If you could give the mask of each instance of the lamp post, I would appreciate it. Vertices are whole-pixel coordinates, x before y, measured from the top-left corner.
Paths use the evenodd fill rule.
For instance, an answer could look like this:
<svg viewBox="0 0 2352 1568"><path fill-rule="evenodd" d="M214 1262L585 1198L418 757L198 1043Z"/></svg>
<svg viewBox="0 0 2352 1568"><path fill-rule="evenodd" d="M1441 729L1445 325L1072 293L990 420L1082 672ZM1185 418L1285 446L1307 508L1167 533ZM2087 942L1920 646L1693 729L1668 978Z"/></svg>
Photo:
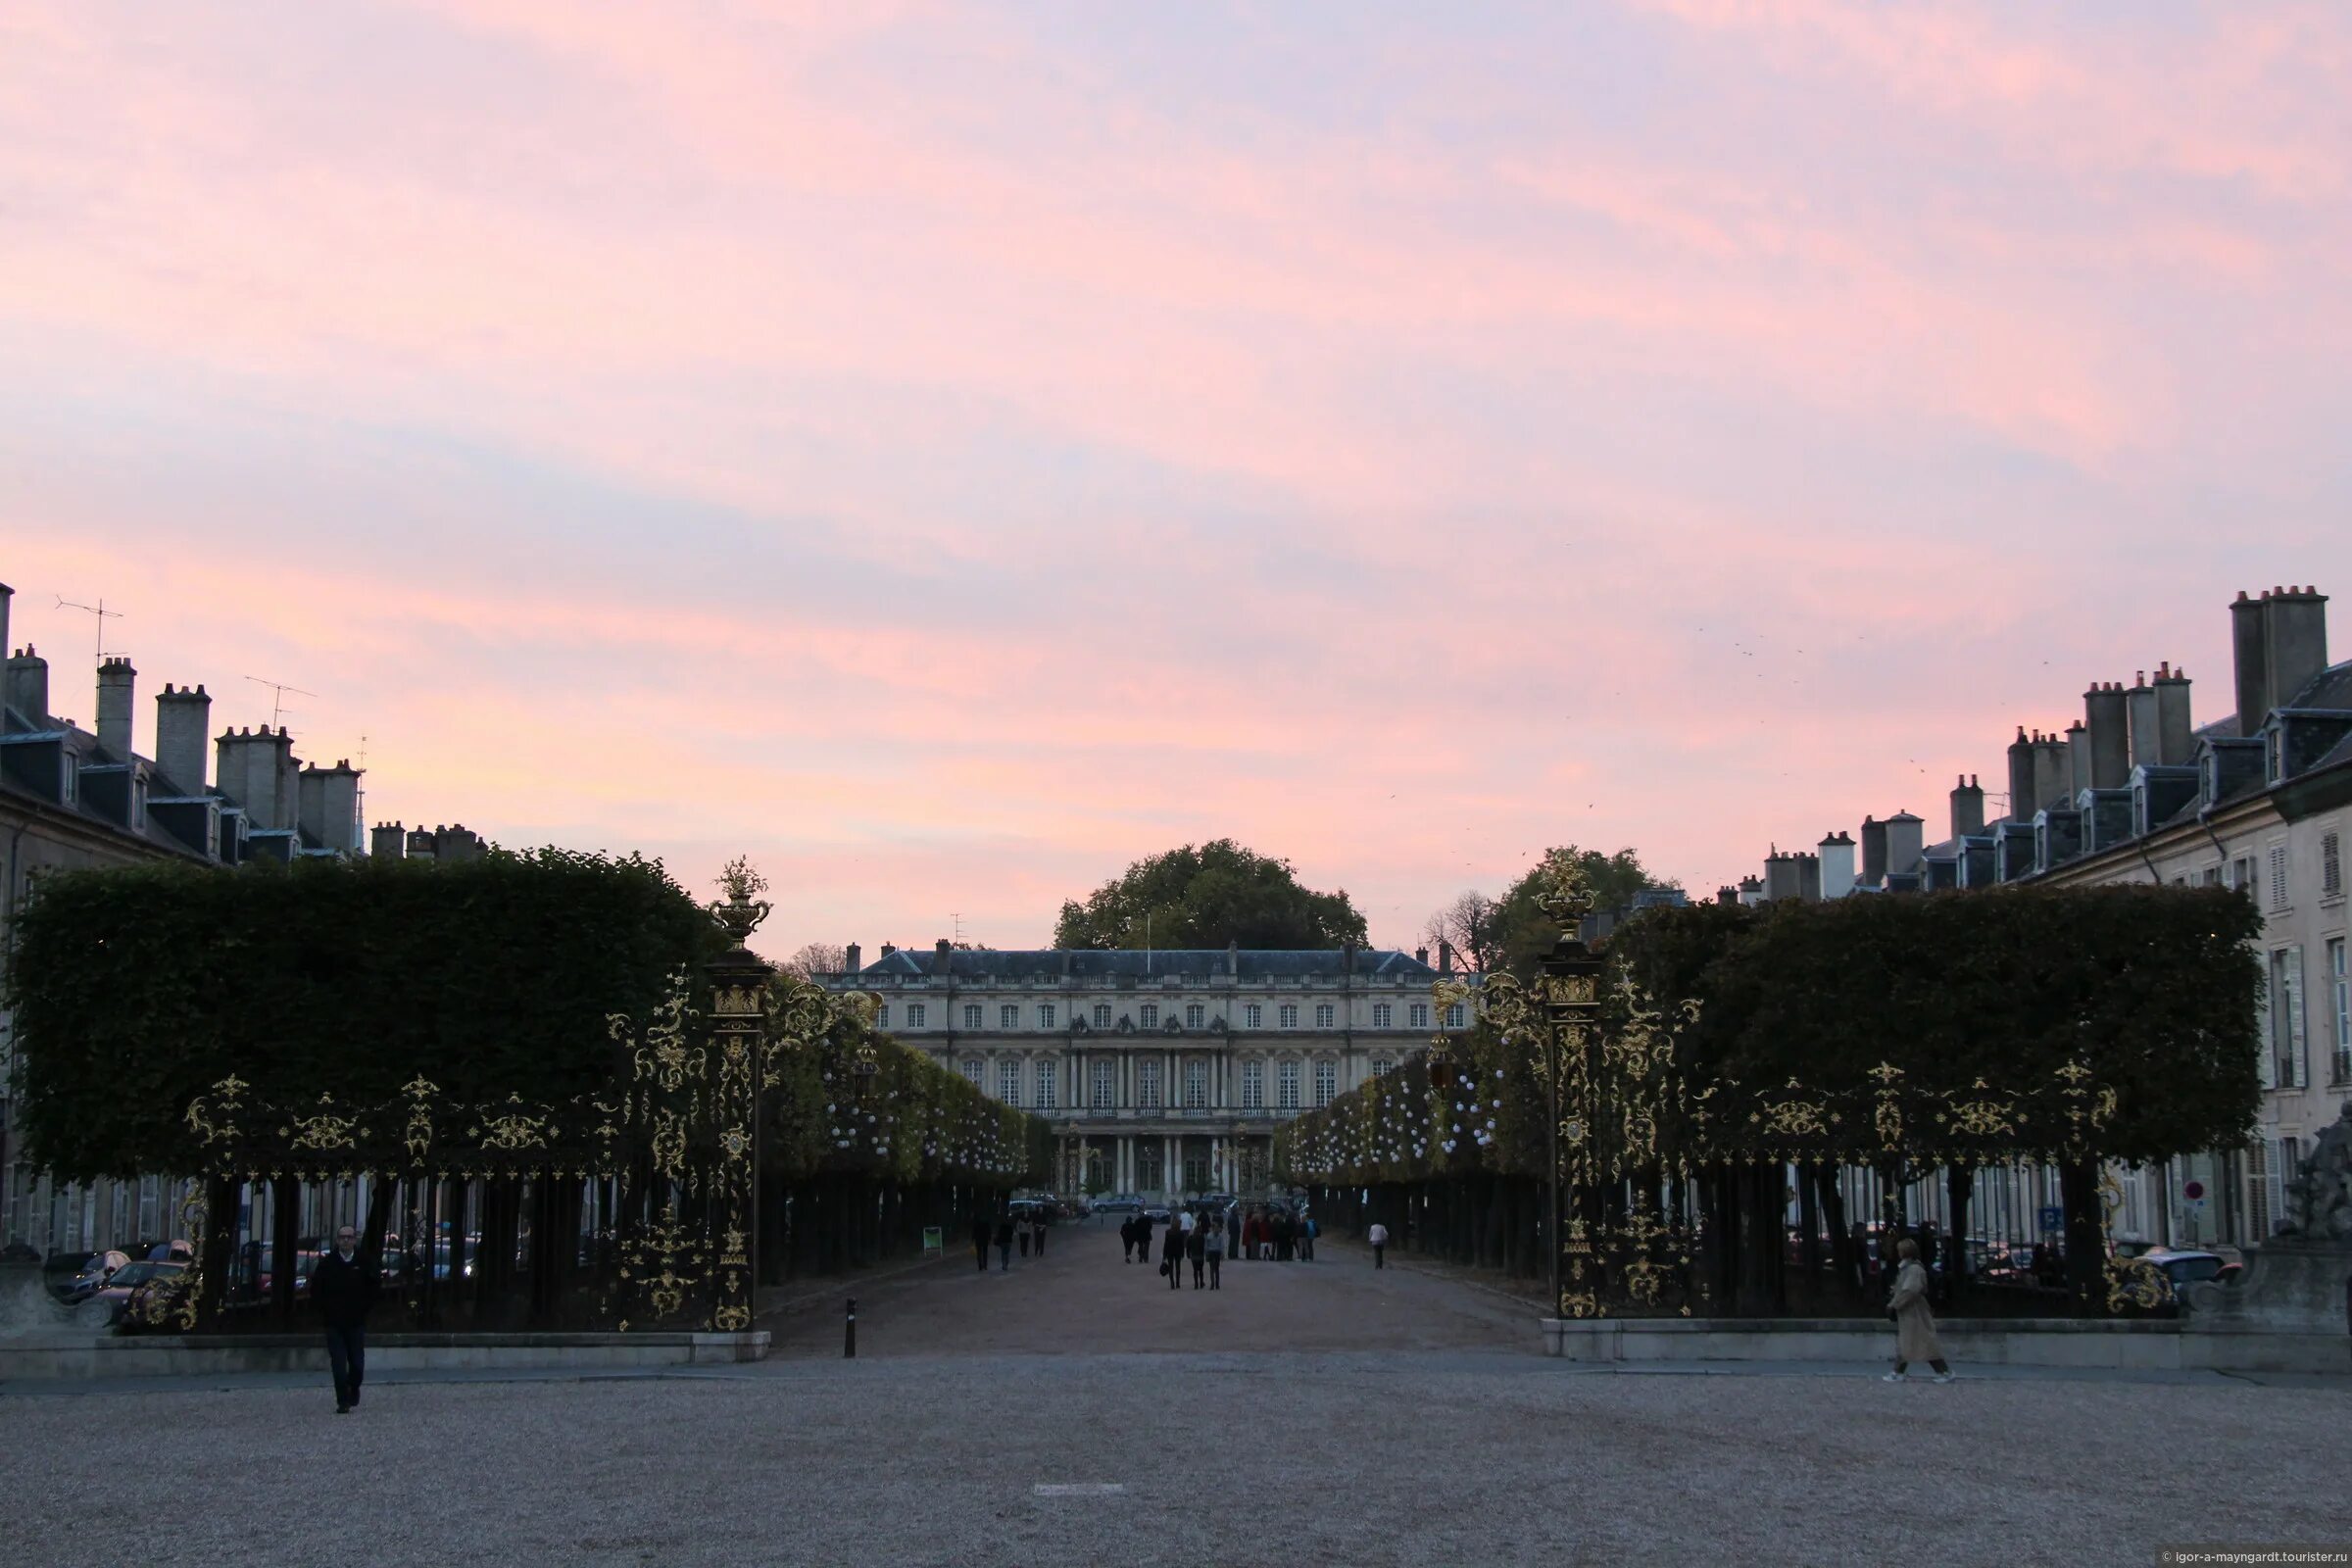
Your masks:
<svg viewBox="0 0 2352 1568"><path fill-rule="evenodd" d="M1600 1007L1598 984L1603 961L1579 939L1572 924L1543 960L1541 1048L1544 1051L1549 1146L1548 1217L1551 1302L1555 1312L1563 1312L1561 1271L1564 1250L1561 1189L1563 1130L1570 1135L1572 1156L1589 1168L1597 1120L1583 1102L1591 1081L1589 1051L1596 1035ZM1563 1080L1573 1069L1579 1089L1573 1103L1563 1104ZM1567 1111L1576 1113L1573 1125L1563 1127Z"/></svg>
<svg viewBox="0 0 2352 1568"><path fill-rule="evenodd" d="M730 939L730 949L705 966L711 993L711 1031L718 1063L710 1101L718 1142L714 1196L720 1232L711 1326L720 1333L749 1330L755 1313L760 1214L760 1126L768 965L745 947L749 935L768 913L771 906L756 897L766 885L743 858L729 862L719 882L727 901L710 906L710 913Z"/></svg>

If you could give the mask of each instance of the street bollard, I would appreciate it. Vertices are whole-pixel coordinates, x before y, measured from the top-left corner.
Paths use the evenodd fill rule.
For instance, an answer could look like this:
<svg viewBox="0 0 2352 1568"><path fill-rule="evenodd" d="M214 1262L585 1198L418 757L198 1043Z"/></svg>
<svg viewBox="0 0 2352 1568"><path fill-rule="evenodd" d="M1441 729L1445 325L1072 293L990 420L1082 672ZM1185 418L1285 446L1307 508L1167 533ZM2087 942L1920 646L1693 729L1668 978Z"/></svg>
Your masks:
<svg viewBox="0 0 2352 1568"><path fill-rule="evenodd" d="M857 1321L856 1302L854 1298L846 1300L845 1335L844 1358L855 1358L857 1351Z"/></svg>

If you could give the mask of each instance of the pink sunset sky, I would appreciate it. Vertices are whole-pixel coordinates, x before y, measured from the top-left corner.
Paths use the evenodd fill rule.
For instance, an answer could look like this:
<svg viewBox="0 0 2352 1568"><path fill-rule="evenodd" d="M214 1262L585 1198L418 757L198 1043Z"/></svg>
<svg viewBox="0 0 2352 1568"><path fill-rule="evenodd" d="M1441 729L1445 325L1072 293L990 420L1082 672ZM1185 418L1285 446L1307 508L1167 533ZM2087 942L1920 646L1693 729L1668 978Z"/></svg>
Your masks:
<svg viewBox="0 0 2352 1568"><path fill-rule="evenodd" d="M205 5L19 0L0 11L0 575L18 590L14 636L51 657L56 709L89 723L90 601L140 670L140 747L165 680L208 684L219 723L265 722L278 679L305 758L367 757L370 819L465 823L496 841L659 854L699 895L727 855L749 852L776 884L766 951L825 941L1045 943L1058 903L1174 843L1230 835L1355 897L1378 943L1410 946L1431 910L1466 886L1497 891L1550 844L1630 847L1699 893L1870 812L1917 811L1938 837L1954 773L1996 775L2014 726L2063 727L2087 684L2173 660L2194 675L2200 722L2228 705L2227 599L2274 583L2352 583L2352 7L1757 3L857 6L506 0Z"/></svg>

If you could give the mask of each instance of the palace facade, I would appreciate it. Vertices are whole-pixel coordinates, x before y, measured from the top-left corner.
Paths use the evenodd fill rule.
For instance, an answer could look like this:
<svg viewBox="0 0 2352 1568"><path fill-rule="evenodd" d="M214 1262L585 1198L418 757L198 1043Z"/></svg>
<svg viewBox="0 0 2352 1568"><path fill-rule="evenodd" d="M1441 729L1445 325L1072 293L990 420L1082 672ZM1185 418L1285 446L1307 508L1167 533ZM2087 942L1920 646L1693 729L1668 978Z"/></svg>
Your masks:
<svg viewBox="0 0 2352 1568"><path fill-rule="evenodd" d="M813 977L830 991L864 991L879 999L878 1026L1002 1100L1053 1122L1060 1132L1060 1192L1134 1193L1167 1201L1210 1191L1261 1196L1273 1189L1271 1139L1276 1126L1394 1068L1437 1033L1469 1027L1469 1006L1436 1002L1433 986L1454 976L1448 949L1433 968L1426 954L1389 950L973 951L942 941L929 954L888 948L870 964L851 945L843 972Z"/></svg>

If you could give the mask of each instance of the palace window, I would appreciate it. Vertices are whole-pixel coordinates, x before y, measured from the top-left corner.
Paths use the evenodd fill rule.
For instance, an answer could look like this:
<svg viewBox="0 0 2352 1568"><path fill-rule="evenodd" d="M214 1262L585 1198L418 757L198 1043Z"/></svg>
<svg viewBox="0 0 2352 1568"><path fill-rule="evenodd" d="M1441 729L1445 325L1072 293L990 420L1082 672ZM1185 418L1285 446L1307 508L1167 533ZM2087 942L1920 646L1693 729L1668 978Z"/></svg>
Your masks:
<svg viewBox="0 0 2352 1568"><path fill-rule="evenodd" d="M1244 1005L1244 1024L1246 1028L1254 1030L1262 1027L1263 1008L1260 1004L1250 1003Z"/></svg>
<svg viewBox="0 0 2352 1568"><path fill-rule="evenodd" d="M1263 1061L1255 1059L1243 1061L1241 1083L1242 1104L1245 1108L1259 1109L1264 1107Z"/></svg>
<svg viewBox="0 0 2352 1568"><path fill-rule="evenodd" d="M1144 1004L1139 1006L1139 1027L1147 1029L1157 1027L1159 1020L1157 1004Z"/></svg>
<svg viewBox="0 0 2352 1568"><path fill-rule="evenodd" d="M1186 1060L1183 1065L1183 1085L1184 1106L1189 1109L1205 1109L1208 1103L1207 1081L1207 1062L1195 1058Z"/></svg>
<svg viewBox="0 0 2352 1568"><path fill-rule="evenodd" d="M1336 1014L1334 1004L1318 1004L1315 1008L1315 1026L1319 1029L1329 1029L1335 1026Z"/></svg>
<svg viewBox="0 0 2352 1568"><path fill-rule="evenodd" d="M1188 1004L1185 1007L1184 1017L1185 1027L1190 1030L1198 1030L1205 1027L1205 1009L1202 1004Z"/></svg>
<svg viewBox="0 0 2352 1568"><path fill-rule="evenodd" d="M1393 1007L1391 1004L1377 1002L1372 1008L1372 1026L1376 1029L1387 1029L1393 1027Z"/></svg>
<svg viewBox="0 0 2352 1568"><path fill-rule="evenodd" d="M1314 1086L1315 1103L1318 1107L1329 1105L1336 1097L1337 1072L1336 1063L1326 1060L1314 1063Z"/></svg>
<svg viewBox="0 0 2352 1568"><path fill-rule="evenodd" d="M1018 1028L1019 1009L1017 1004L1000 1004L1000 1029L1004 1031L1012 1031Z"/></svg>
<svg viewBox="0 0 2352 1568"><path fill-rule="evenodd" d="M1021 1090L1022 1068L1019 1059L1008 1058L999 1061L999 1098L1007 1105L1016 1106L1021 1103Z"/></svg>
<svg viewBox="0 0 2352 1568"><path fill-rule="evenodd" d="M886 1003L877 1006L875 1022L877 1029L888 1031L890 1024L890 1006Z"/></svg>
<svg viewBox="0 0 2352 1568"><path fill-rule="evenodd" d="M1429 1004L1425 1003L1414 1003L1409 1005L1409 1027L1416 1029L1427 1028L1429 1023Z"/></svg>
<svg viewBox="0 0 2352 1568"><path fill-rule="evenodd" d="M1393 1059L1386 1057L1373 1057L1370 1063L1370 1071L1375 1078L1384 1077L1394 1069L1395 1063Z"/></svg>
<svg viewBox="0 0 2352 1568"><path fill-rule="evenodd" d="M1466 1004L1454 1002L1446 1006L1445 1014L1445 1028L1451 1030L1458 1030L1467 1027L1467 1013Z"/></svg>
<svg viewBox="0 0 2352 1568"><path fill-rule="evenodd" d="M961 1064L961 1072L975 1088L983 1086L983 1063L978 1057L965 1058Z"/></svg>
<svg viewBox="0 0 2352 1568"><path fill-rule="evenodd" d="M1041 1004L1038 1008L1038 1021L1040 1029L1051 1030L1056 1028L1057 1009L1055 1004Z"/></svg>
<svg viewBox="0 0 2352 1568"><path fill-rule="evenodd" d="M2274 1055L2274 1082L2278 1088L2300 1088L2307 1084L2305 1057L2305 1020L2302 996L2302 947L2291 946L2272 951L2270 981L2270 1021Z"/></svg>
<svg viewBox="0 0 2352 1568"><path fill-rule="evenodd" d="M1278 1024L1281 1029L1294 1030L1298 1027L1299 1008L1297 1004L1282 1004L1278 1009Z"/></svg>
<svg viewBox="0 0 2352 1568"><path fill-rule="evenodd" d="M1278 1088L1279 1109L1297 1110L1299 1105L1299 1063L1295 1060L1285 1060L1278 1063Z"/></svg>
<svg viewBox="0 0 2352 1568"><path fill-rule="evenodd" d="M1044 1109L1055 1108L1058 1103L1058 1086L1059 1070L1057 1061L1050 1059L1038 1061L1035 1074L1036 1107Z"/></svg>
<svg viewBox="0 0 2352 1568"><path fill-rule="evenodd" d="M906 1004L906 1026L911 1029L920 1029L926 1027L927 1004L917 1003Z"/></svg>
<svg viewBox="0 0 2352 1568"><path fill-rule="evenodd" d="M1112 1010L1108 1004L1096 1004L1092 1010L1092 1026L1097 1029L1109 1029L1112 1021Z"/></svg>
<svg viewBox="0 0 2352 1568"><path fill-rule="evenodd" d="M982 1027L982 1007L976 1004L968 1004L962 1008L963 1029L977 1031Z"/></svg>
<svg viewBox="0 0 2352 1568"><path fill-rule="evenodd" d="M2331 1057L2331 1082L2338 1087L2352 1081L2352 978L2348 978L2346 939L2338 936L2328 943L2328 959L2332 994L2334 1033Z"/></svg>
<svg viewBox="0 0 2352 1568"><path fill-rule="evenodd" d="M1116 1102L1116 1064L1113 1060L1098 1057L1092 1064L1093 1092L1093 1105L1100 1109L1112 1108Z"/></svg>
<svg viewBox="0 0 2352 1568"><path fill-rule="evenodd" d="M1138 1103L1141 1108L1161 1108L1161 1062L1154 1058L1147 1057L1137 1061Z"/></svg>

